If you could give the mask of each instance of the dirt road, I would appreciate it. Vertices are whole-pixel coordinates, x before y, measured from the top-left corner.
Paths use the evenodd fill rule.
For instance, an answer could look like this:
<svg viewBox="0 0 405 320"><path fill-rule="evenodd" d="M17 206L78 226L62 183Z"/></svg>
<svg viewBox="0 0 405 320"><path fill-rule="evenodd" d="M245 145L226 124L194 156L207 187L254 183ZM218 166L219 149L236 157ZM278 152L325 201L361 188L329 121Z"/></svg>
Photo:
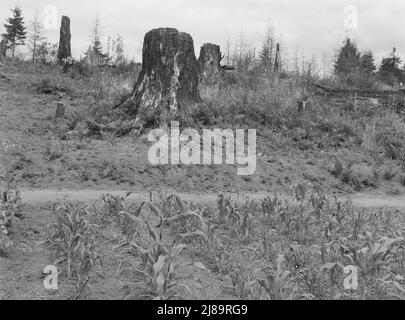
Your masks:
<svg viewBox="0 0 405 320"><path fill-rule="evenodd" d="M21 190L22 198L23 202L32 205L43 204L49 202L63 201L63 200L84 202L89 203L99 200L104 194L108 194L126 196L127 191L107 190L59 190L46 189L42 190ZM362 208L393 208L405 210L405 196L392 197L380 195L364 194L353 194L351 195L338 197L339 200L346 200L350 199L355 207ZM179 193L179 195L184 201L188 201L200 203L208 203L216 201L218 195L214 193L195 194ZM247 198L253 200L258 200L262 199L268 195L268 193L255 192L255 193L228 194L235 200L243 200ZM139 191L131 194L128 198L131 200L145 201L150 199L150 193Z"/></svg>

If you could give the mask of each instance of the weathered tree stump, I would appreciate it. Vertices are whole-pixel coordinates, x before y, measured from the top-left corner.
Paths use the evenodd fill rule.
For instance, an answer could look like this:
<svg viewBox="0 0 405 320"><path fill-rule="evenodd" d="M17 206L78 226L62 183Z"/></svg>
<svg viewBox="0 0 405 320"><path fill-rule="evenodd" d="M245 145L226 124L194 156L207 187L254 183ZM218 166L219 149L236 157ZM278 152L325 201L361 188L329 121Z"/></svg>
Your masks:
<svg viewBox="0 0 405 320"><path fill-rule="evenodd" d="M5 57L6 55L7 49L7 45L6 40L2 39L0 42L0 58Z"/></svg>
<svg viewBox="0 0 405 320"><path fill-rule="evenodd" d="M8 195L7 190L6 192L2 192L2 202L5 204L9 203L8 202Z"/></svg>
<svg viewBox="0 0 405 320"><path fill-rule="evenodd" d="M276 55L274 65L274 72L276 73L280 73L281 71L281 60L280 45L281 44L277 43L276 48Z"/></svg>
<svg viewBox="0 0 405 320"><path fill-rule="evenodd" d="M222 59L222 55L221 53L220 46L210 43L206 43L201 47L200 54L198 61L199 67L199 73L201 78L208 81L217 80L221 72L221 65L220 63Z"/></svg>
<svg viewBox="0 0 405 320"><path fill-rule="evenodd" d="M67 16L62 16L62 18L60 30L60 36L58 52L57 57L60 64L64 63L64 59L71 57L71 39L70 24L70 20Z"/></svg>
<svg viewBox="0 0 405 320"><path fill-rule="evenodd" d="M60 118L64 118L65 114L65 105L62 103L57 103L56 111L55 116L56 119Z"/></svg>
<svg viewBox="0 0 405 320"><path fill-rule="evenodd" d="M306 100L301 100L297 101L297 111L300 112L304 112L310 109L310 102Z"/></svg>
<svg viewBox="0 0 405 320"><path fill-rule="evenodd" d="M199 82L198 73L198 64L195 56L193 40L190 35L171 28L160 28L151 30L145 35L143 49L143 59L142 68L137 82L131 95L120 106L125 109L145 126L168 123L173 120L177 120L184 123L189 122L193 123L191 115L202 101L199 94L198 87Z"/></svg>

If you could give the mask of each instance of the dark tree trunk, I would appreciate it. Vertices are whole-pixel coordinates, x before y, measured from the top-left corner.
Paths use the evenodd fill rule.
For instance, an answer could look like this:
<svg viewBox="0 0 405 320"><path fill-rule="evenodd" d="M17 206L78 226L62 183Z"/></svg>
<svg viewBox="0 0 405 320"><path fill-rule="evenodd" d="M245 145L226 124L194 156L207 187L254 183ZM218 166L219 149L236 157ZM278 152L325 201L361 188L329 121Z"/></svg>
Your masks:
<svg viewBox="0 0 405 320"><path fill-rule="evenodd" d="M202 102L199 94L198 87L199 82L198 73L198 64L195 56L193 40L190 35L171 28L152 29L145 35L143 49L143 57L142 68L137 82L131 95L122 105L131 114L135 116L145 126L168 123L173 120L178 120L183 123L192 122L192 113L198 106Z"/></svg>
<svg viewBox="0 0 405 320"><path fill-rule="evenodd" d="M220 46L214 44L206 43L201 47L199 59L198 60L200 77L204 80L210 81L213 80L217 80L221 72L221 63L222 57L221 53Z"/></svg>
<svg viewBox="0 0 405 320"><path fill-rule="evenodd" d="M7 56L6 55L7 47L6 41L4 39L0 41L0 58L3 57Z"/></svg>
<svg viewBox="0 0 405 320"><path fill-rule="evenodd" d="M62 64L64 59L71 57L71 39L70 24L70 20L67 16L62 16L62 20L60 30L60 36L58 52L57 58L59 63Z"/></svg>
<svg viewBox="0 0 405 320"><path fill-rule="evenodd" d="M275 73L279 73L281 70L281 63L280 58L281 60L280 51L280 47L279 43L277 43L276 48L276 54L274 66L274 71Z"/></svg>

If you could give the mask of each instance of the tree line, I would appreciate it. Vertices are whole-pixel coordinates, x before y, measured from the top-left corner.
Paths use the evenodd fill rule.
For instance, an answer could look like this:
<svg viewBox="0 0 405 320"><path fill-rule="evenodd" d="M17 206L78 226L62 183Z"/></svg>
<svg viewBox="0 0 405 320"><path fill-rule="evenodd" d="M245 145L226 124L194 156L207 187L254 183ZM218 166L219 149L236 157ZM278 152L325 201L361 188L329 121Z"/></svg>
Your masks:
<svg viewBox="0 0 405 320"><path fill-rule="evenodd" d="M383 59L377 68L371 49L361 53L353 40L347 38L339 49L333 66L334 74L341 84L362 88L370 88L380 81L392 86L397 86L405 81L405 66L401 66L402 62L395 48ZM277 72L303 74L314 76L319 70L319 65L314 57L308 61L304 61L304 57L299 61L297 51L293 60L293 68L289 71L286 52L279 53L283 46L275 35L275 30L270 24L265 33L260 50L256 53L256 48L247 44L242 33L232 52L229 40L226 45L226 63L233 66L242 71L252 71L270 74ZM52 43L43 36L43 29L36 12L28 31L25 24L21 8L17 6L11 10L12 16L8 18L4 24L5 32L1 35L0 48L0 56L6 56L7 51L11 52L12 59L14 59L16 48L26 44L27 40L32 62L55 62L59 44ZM104 51L101 39L101 24L97 13L90 37L90 44L81 58L89 64L103 64L111 62L116 64L127 63L124 51L124 42L121 36L114 38L108 37L106 49ZM325 61L324 63L324 77L325 75Z"/></svg>
<svg viewBox="0 0 405 320"><path fill-rule="evenodd" d="M369 88L374 86L379 81L391 86L398 86L405 81L405 66L401 66L402 61L395 47L392 50L388 55L383 58L378 68L376 67L374 56L371 50L368 50L362 53L359 50L356 43L348 38L347 38L338 52L337 58L334 65L334 71L339 80L344 84L351 86L362 88Z"/></svg>
<svg viewBox="0 0 405 320"><path fill-rule="evenodd" d="M39 19L37 11L28 28L25 25L25 21L20 7L17 6L11 10L11 17L7 18L5 23L3 24L5 31L1 36L0 41L0 57L5 57L9 53L14 61L17 46L21 46L28 45L31 61L44 63L57 61L58 43L51 43L43 34L43 26ZM123 38L119 35L116 38L108 37L107 46L107 51L104 52L101 40L100 22L98 14L92 28L90 36L90 43L88 48L80 58L90 64L98 64L111 62L115 64L127 63L127 59L125 55L124 44Z"/></svg>

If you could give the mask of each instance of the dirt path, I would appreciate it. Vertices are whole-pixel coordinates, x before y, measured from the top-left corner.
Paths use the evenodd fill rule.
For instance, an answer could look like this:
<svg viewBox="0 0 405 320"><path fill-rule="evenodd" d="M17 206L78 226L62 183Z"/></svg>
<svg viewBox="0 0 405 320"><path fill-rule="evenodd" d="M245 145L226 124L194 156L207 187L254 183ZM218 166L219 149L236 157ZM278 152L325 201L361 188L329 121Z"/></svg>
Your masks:
<svg viewBox="0 0 405 320"><path fill-rule="evenodd" d="M35 205L51 202L67 200L70 201L77 201L89 203L97 201L105 194L109 194L122 196L126 196L127 191L107 190L59 190L46 189L42 190L21 190L22 198L24 203ZM392 197L380 195L364 194L353 194L351 195L338 197L339 200L346 200L350 199L355 207L362 208L388 208L405 209L405 196ZM217 198L217 194L213 193L195 194L179 193L179 195L184 201L188 201L200 203L206 203L215 202ZM243 200L247 198L253 200L261 200L269 194L267 193L254 192L256 193L247 193L235 194L227 193L235 200ZM131 200L146 201L150 199L150 193L139 191L131 194L128 198Z"/></svg>

